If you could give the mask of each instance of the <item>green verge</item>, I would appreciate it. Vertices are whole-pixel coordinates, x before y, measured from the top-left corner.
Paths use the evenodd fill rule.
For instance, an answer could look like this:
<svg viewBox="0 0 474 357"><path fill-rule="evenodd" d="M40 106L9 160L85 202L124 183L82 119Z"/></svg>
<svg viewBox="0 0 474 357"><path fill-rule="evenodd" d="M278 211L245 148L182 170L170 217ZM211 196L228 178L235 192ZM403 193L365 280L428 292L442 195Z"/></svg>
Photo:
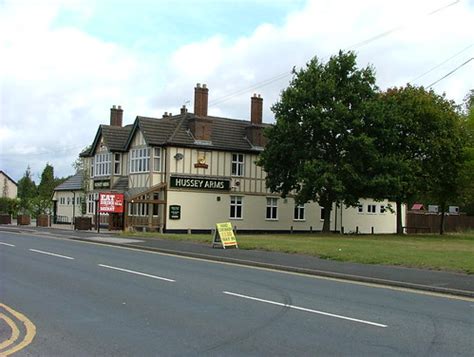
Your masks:
<svg viewBox="0 0 474 357"><path fill-rule="evenodd" d="M391 265L460 272L474 275L474 231L462 234L436 235L407 235L403 236L389 235L353 235L287 234L237 235L239 249L262 250L314 256L324 259L371 264ZM122 233L127 236L179 240L211 244L211 235L162 234L156 233Z"/></svg>

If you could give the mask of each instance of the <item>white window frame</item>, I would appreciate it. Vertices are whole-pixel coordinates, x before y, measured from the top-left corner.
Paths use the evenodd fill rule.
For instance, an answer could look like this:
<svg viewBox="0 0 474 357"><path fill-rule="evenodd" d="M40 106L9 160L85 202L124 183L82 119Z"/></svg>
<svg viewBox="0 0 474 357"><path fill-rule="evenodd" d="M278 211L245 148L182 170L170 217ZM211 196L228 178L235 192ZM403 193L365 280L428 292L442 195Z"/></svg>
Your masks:
<svg viewBox="0 0 474 357"><path fill-rule="evenodd" d="M128 215L130 216L145 217L149 215L149 204L147 203L129 203L128 210Z"/></svg>
<svg viewBox="0 0 474 357"><path fill-rule="evenodd" d="M243 177L245 172L245 155L240 153L233 153L232 155L231 170L231 175L234 176L239 177Z"/></svg>
<svg viewBox="0 0 474 357"><path fill-rule="evenodd" d="M120 175L121 173L121 154L119 153L115 153L113 154L114 158L114 175Z"/></svg>
<svg viewBox="0 0 474 357"><path fill-rule="evenodd" d="M160 172L162 171L161 164L161 148L159 147L154 147L153 150L153 171L156 172Z"/></svg>
<svg viewBox="0 0 474 357"><path fill-rule="evenodd" d="M96 212L96 201L98 198L98 193L89 193L87 196L87 214L95 214Z"/></svg>
<svg viewBox="0 0 474 357"><path fill-rule="evenodd" d="M274 221L278 220L278 198L271 197L267 197L266 200L266 215L265 213L266 220L269 220Z"/></svg>
<svg viewBox="0 0 474 357"><path fill-rule="evenodd" d="M358 213L362 213L364 212L364 208L363 204L359 204L357 207Z"/></svg>
<svg viewBox="0 0 474 357"><path fill-rule="evenodd" d="M91 178L94 177L94 157L91 157L90 160L90 174Z"/></svg>
<svg viewBox="0 0 474 357"><path fill-rule="evenodd" d="M230 196L230 207L229 218L232 219L243 219L243 197L241 196Z"/></svg>
<svg viewBox="0 0 474 357"><path fill-rule="evenodd" d="M149 172L150 168L150 147L144 147L140 148L130 149L130 170L129 168L131 174L136 173L144 173Z"/></svg>
<svg viewBox="0 0 474 357"><path fill-rule="evenodd" d="M386 209L385 205L380 205L380 211L378 211L382 214L385 214L387 210Z"/></svg>
<svg viewBox="0 0 474 357"><path fill-rule="evenodd" d="M377 206L374 204L368 204L367 207L367 212L371 214L376 214L377 212Z"/></svg>
<svg viewBox="0 0 474 357"><path fill-rule="evenodd" d="M325 211L325 207L320 207L320 221L324 221Z"/></svg>
<svg viewBox="0 0 474 357"><path fill-rule="evenodd" d="M299 204L301 205L295 205L294 210L293 220L296 221L305 221L305 205L303 204Z"/></svg>
<svg viewBox="0 0 474 357"><path fill-rule="evenodd" d="M99 177L110 176L111 160L111 153L107 152L103 152L96 154L94 160L94 167L95 165L94 171L95 177Z"/></svg>

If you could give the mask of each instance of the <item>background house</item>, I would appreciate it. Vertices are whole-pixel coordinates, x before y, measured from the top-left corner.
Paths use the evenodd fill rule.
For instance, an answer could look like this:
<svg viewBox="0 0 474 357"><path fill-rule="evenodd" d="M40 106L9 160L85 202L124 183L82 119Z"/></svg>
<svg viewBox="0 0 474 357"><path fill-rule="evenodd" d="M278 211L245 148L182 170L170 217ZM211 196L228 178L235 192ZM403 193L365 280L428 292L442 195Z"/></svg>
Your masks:
<svg viewBox="0 0 474 357"><path fill-rule="evenodd" d="M17 190L18 192L17 184L12 178L7 175L4 171L0 170L0 197L5 197L13 199L17 198Z"/></svg>

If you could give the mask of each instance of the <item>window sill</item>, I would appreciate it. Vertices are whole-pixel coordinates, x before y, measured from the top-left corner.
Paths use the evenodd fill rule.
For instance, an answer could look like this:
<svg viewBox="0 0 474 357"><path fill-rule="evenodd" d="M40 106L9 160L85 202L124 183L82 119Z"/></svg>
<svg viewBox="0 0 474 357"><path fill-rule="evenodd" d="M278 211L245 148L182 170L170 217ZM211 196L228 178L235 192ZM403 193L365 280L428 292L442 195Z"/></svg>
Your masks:
<svg viewBox="0 0 474 357"><path fill-rule="evenodd" d="M229 217L229 220L239 221L243 221L243 218L233 218Z"/></svg>

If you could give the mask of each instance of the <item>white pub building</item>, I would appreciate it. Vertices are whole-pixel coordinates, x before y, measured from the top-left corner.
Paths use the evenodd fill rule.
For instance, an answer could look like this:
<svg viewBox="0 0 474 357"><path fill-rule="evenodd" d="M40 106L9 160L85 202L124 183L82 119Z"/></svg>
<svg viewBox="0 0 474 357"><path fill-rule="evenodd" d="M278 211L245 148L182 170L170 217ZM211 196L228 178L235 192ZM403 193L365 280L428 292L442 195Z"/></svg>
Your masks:
<svg viewBox="0 0 474 357"><path fill-rule="evenodd" d="M208 116L208 87L196 84L194 100L194 113L189 113L183 105L178 115L165 113L162 118L137 117L132 125L122 126L123 112L120 106L111 108L110 125L100 125L90 150L81 154L85 164L89 190L85 195L87 215L95 216L96 202L99 192L112 192L123 193L125 197L124 221L117 224L117 218L109 219L115 226L169 232L207 232L214 228L216 223L229 221L239 232L272 231L300 232L321 231L323 222L322 208L315 202L296 206L292 197L284 198L268 191L265 185L265 172L256 163L260 152L264 150L265 140L263 130L268 124L262 124L263 99L258 95L251 97L250 121ZM332 211L331 230L348 232L372 233L392 233L396 231L395 213L388 209L389 201L379 202L364 198L358 208L334 207Z"/></svg>

